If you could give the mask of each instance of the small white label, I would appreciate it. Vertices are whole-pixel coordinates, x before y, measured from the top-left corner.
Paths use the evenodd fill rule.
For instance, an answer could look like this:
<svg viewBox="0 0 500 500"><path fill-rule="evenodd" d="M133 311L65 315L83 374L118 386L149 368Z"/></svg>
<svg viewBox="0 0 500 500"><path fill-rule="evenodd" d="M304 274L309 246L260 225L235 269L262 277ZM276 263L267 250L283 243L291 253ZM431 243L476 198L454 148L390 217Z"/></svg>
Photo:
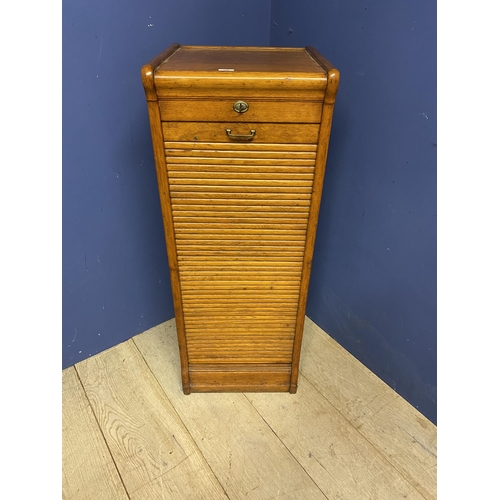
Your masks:
<svg viewBox="0 0 500 500"><path fill-rule="evenodd" d="M232 72L235 70L233 69L221 68L219 69L218 70L218 71L223 72Z"/></svg>

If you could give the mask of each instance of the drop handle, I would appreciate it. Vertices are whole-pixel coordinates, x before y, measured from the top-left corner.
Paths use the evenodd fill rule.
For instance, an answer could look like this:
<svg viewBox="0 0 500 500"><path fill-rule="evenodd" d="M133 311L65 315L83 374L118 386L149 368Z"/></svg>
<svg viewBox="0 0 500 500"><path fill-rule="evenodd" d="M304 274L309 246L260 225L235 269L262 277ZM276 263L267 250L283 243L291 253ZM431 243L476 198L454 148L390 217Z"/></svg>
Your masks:
<svg viewBox="0 0 500 500"><path fill-rule="evenodd" d="M233 134L231 133L231 129L226 129L226 133L228 137L232 139L244 141L248 141L252 140L255 135L256 131L257 130L250 130L250 134L248 135Z"/></svg>

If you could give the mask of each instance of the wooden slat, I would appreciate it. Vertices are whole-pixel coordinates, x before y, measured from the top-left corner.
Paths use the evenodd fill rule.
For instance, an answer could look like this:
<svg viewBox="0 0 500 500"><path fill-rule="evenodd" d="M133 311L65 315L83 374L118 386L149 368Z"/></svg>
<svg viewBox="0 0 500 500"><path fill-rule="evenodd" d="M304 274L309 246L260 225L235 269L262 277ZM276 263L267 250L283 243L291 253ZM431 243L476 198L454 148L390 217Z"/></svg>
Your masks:
<svg viewBox="0 0 500 500"><path fill-rule="evenodd" d="M269 315L261 314L235 315L227 314L220 314L207 318L200 316L190 315L186 313L185 315L186 323L186 328L193 326L203 327L212 325L214 327L219 325L229 329L233 325L240 325L245 327L250 322L258 324L263 323L270 327L274 325L282 325L285 321L289 324L293 324L295 319L295 314L286 314L280 315L278 319L276 314Z"/></svg>
<svg viewBox="0 0 500 500"><path fill-rule="evenodd" d="M277 320L273 322L266 320L247 322L239 322L236 320L222 323L215 320L208 322L191 322L186 334L208 334L208 332L222 335L231 334L250 334L250 332L259 332L266 335L274 334L279 335L285 334L289 335L293 333L291 329L295 326L294 321Z"/></svg>
<svg viewBox="0 0 500 500"><path fill-rule="evenodd" d="M189 352L189 359L190 363L210 364L212 363L239 364L246 364L244 363L253 364L264 363L275 364L284 363L289 364L291 360L291 355L267 355L264 353L260 352L253 355L244 355L237 352L235 353L231 352L226 355L217 352L213 355L204 355L196 356ZM248 383L243 388L241 386L238 391L248 391ZM273 392L275 392L273 387Z"/></svg>
<svg viewBox="0 0 500 500"><path fill-rule="evenodd" d="M299 174L310 174L314 172L314 166L292 165L273 165L271 160L269 164L255 165L225 165L221 159L221 164L208 165L201 163L192 164L188 166L171 162L167 163L167 168L168 172L203 172L209 169L215 173L222 172L238 173L242 175L249 174L260 174L280 174L289 172L293 169L292 173Z"/></svg>
<svg viewBox="0 0 500 500"><path fill-rule="evenodd" d="M245 149L235 150L237 149L198 149L181 147L176 149L170 148L165 148L165 154L167 158L188 157L209 157L228 158L242 156L249 158L257 158L282 159L286 158L301 159L315 159L316 155L316 151L291 151L292 148L280 151L272 151L260 149L259 150Z"/></svg>
<svg viewBox="0 0 500 500"><path fill-rule="evenodd" d="M339 498L361 500L397 500L401 499L414 500L423 500L422 496L390 466L377 450L365 439L336 411L331 406L306 379L302 378L297 394L293 397L277 394L270 397L265 394L247 394L246 396L264 419L293 454L308 474L329 499Z"/></svg>
<svg viewBox="0 0 500 500"><path fill-rule="evenodd" d="M108 499L125 500L129 498L127 494L85 394L78 378L74 366L62 371L62 496L63 500L104 500Z"/></svg>
<svg viewBox="0 0 500 500"><path fill-rule="evenodd" d="M183 200L172 202L172 211L178 211L184 209L185 206L189 210L203 210L196 205L202 205L210 207L213 211L222 210L226 211L229 209L234 212L239 211L270 211L305 212L309 212L309 201L300 199L284 200L272 200L268 199L264 202L261 200L251 200L247 199L243 200L227 198L228 199L211 199L209 200L193 197L188 200Z"/></svg>
<svg viewBox="0 0 500 500"><path fill-rule="evenodd" d="M226 200L231 200L232 203L239 204L261 204L263 199L268 203L272 200L281 201L289 200L296 203L300 200L310 200L310 188L307 188L306 192L301 192L293 193L288 190L287 192L278 192L275 187L275 192L246 192L243 190L236 192L234 190L218 191L215 190L195 192L189 191L177 191L171 192L171 196L172 200L177 200L188 201L183 199L194 199L203 200L203 204L210 200L215 201L215 199Z"/></svg>
<svg viewBox="0 0 500 500"><path fill-rule="evenodd" d="M232 311L236 314L241 311L253 311L257 310L262 311L266 311L278 313L282 311L288 312L296 310L296 302L289 301L284 301L274 302L275 307L265 307L270 302L266 301L256 301L250 299L246 302L242 300L238 302L236 301L231 302L229 296L226 301L225 299L199 301L195 303L188 301L184 304L186 312L200 313L201 314L206 311L208 314L212 311Z"/></svg>
<svg viewBox="0 0 500 500"><path fill-rule="evenodd" d="M240 179L244 178L246 180L269 180L272 182L278 180L308 180L313 181L313 172L281 172L269 173L241 171L231 171L225 172L207 171L210 167L204 170L171 170L169 173L169 177L170 183L181 182L181 179L194 179L199 182L202 182L202 180L209 181L217 179Z"/></svg>
<svg viewBox="0 0 500 500"><path fill-rule="evenodd" d="M257 255L262 256L269 252L274 252L274 256L284 248L287 248L292 255L295 251L295 255L303 250L303 242L300 240L285 239L281 241L277 239L267 239L255 240L254 238L243 241L239 241L233 238L221 239L196 239L183 239L177 243L177 248L180 255L185 251L198 250L208 252L212 252L212 254L228 254L237 252L240 255L255 255L255 251L260 251Z"/></svg>
<svg viewBox="0 0 500 500"><path fill-rule="evenodd" d="M298 292L290 291L281 291L274 289L268 289L262 292L257 292L250 290L243 290L239 292L231 291L230 292L222 290L219 292L215 293L211 291L202 291L198 294L187 291L184 291L183 298L186 302L202 302L212 304L211 300L214 298L222 298L229 303L232 301L245 303L249 300L254 301L268 301L274 298L286 299L286 301L295 301L298 297Z"/></svg>
<svg viewBox="0 0 500 500"><path fill-rule="evenodd" d="M204 265L203 262L191 261L189 265L181 261L179 265L181 270L185 272L196 272L205 274L225 272L244 272L261 273L272 272L272 274L279 274L280 272L291 273L296 273L301 267L300 262L288 263L280 261L263 263L263 261L258 262L252 261L226 262L208 262Z"/></svg>
<svg viewBox="0 0 500 500"><path fill-rule="evenodd" d="M283 310L287 314L296 313L297 304L291 302L289 303L279 304L283 307L277 307L274 309L269 308L267 309L263 308L262 304L257 302L253 304L247 305L243 303L229 303L224 306L219 306L212 309L208 303L203 304L186 302L186 314L193 316L212 316L218 313L227 314L234 310L234 315L255 313L260 312L267 313L271 312L275 314ZM219 301L222 303L226 301Z"/></svg>
<svg viewBox="0 0 500 500"><path fill-rule="evenodd" d="M355 359L308 318L305 323L304 340L301 368L304 374L319 391L358 431L384 454L392 465L428 500L435 500L437 475L436 464L436 426L422 415L368 369Z"/></svg>
<svg viewBox="0 0 500 500"><path fill-rule="evenodd" d="M168 498L218 499L227 498L222 488L197 448L182 422L132 341L128 341L78 364L77 369L101 428L131 499ZM190 477L196 478L196 482L185 479Z"/></svg>
<svg viewBox="0 0 500 500"><path fill-rule="evenodd" d="M179 378L179 359L174 322L169 322L134 338L151 369L189 430L213 471L218 477L230 498L235 499L261 500L280 497L297 500L325 500L325 497L285 447L250 404L243 394L193 394L188 397L184 397L181 390Z"/></svg>
<svg viewBox="0 0 500 500"><path fill-rule="evenodd" d="M165 141L164 144L165 149L199 150L220 151L226 150L229 151L243 151L245 152L255 150L261 151L282 152L316 152L317 148L317 144L281 143L236 143L214 142L192 141Z"/></svg>
<svg viewBox="0 0 500 500"><path fill-rule="evenodd" d="M207 203L188 204L176 203L172 206L175 211L175 217L208 217L212 216L217 217L229 217L227 218L249 217L260 218L258 217L303 218L308 216L308 206L303 204L295 205L269 205L262 203L257 206L233 205L221 203L212 203L211 201Z"/></svg>
<svg viewBox="0 0 500 500"><path fill-rule="evenodd" d="M274 257L268 260L263 257L254 256L252 257L239 256L238 261L233 261L229 256L207 256L206 261L202 260L204 256L190 256L185 259L180 259L179 264L184 270L201 271L228 270L235 270L240 269L243 271L252 269L265 271L268 270L294 270L301 267L301 263L300 256L296 260L292 257L288 257L280 259Z"/></svg>
<svg viewBox="0 0 500 500"><path fill-rule="evenodd" d="M299 191L309 192L298 188L312 187L312 180L292 180L270 179L262 179L254 180L245 178L235 179L224 179L213 176L211 179L185 178L179 179L175 178L169 179L169 185L172 190L185 190L198 191L200 186L205 190L211 190L215 189L219 190L226 187L236 190L244 188L246 192L257 192L256 188L268 190L277 189L276 193L281 191L283 187L295 191Z"/></svg>
<svg viewBox="0 0 500 500"><path fill-rule="evenodd" d="M238 265L228 266L217 264L218 265L196 266L187 266L180 263L180 272L183 277L190 277L190 279L198 278L202 280L206 279L209 280L213 277L217 276L221 278L226 277L233 279L234 276L247 279L257 276L261 279L265 277L273 279L277 276L282 276L285 278L295 277L300 280L300 274L301 266L296 263L296 265L286 266L283 265L277 266L268 265L270 266L247 265L240 263Z"/></svg>
<svg viewBox="0 0 500 500"><path fill-rule="evenodd" d="M278 224L307 225L307 217L302 215L293 217L282 217L277 220L273 217L265 214L260 214L260 217L255 217L244 213L239 215L233 214L233 217L222 216L217 213L211 215L198 213L196 216L175 215L173 219L176 225L213 224L225 224L227 227L234 224L255 224L253 225L271 224L275 225Z"/></svg>
<svg viewBox="0 0 500 500"><path fill-rule="evenodd" d="M174 222L175 231L192 232L195 234L207 234L211 231L217 232L218 229L230 232L243 231L239 234L253 234L245 231L259 231L259 234L263 234L267 231L270 235L279 232L286 234L290 234L305 233L306 229L306 224L302 223L301 224L289 223L290 224L255 223L251 222L247 223L237 223L231 224L225 223L221 223L217 222L195 223L180 223Z"/></svg>
<svg viewBox="0 0 500 500"><path fill-rule="evenodd" d="M256 228L248 228L248 226L229 225L229 226L214 229L201 227L190 227L184 228L177 226L176 229L176 236L184 235L210 235L210 238L214 238L217 236L224 236L220 239L225 239L226 235L231 238L235 238L240 236L251 235L255 237L272 238L276 238L279 236L293 237L297 236L304 237L307 230L303 229L292 229L285 226L282 228L275 228L267 229L262 227Z"/></svg>
<svg viewBox="0 0 500 500"><path fill-rule="evenodd" d="M268 332L267 334L255 335L248 333L236 334L232 332L230 333L221 333L216 335L194 334L187 334L188 339L193 340L196 338L200 341L200 346L212 344L214 339L216 339L221 342L223 346L230 347L230 343L235 340L240 340L243 342L255 341L256 344L261 344L278 345L283 340L293 340L293 335L287 334L276 334L273 332Z"/></svg>
<svg viewBox="0 0 500 500"><path fill-rule="evenodd" d="M198 341L196 341L196 347L189 350L189 359L190 363L209 364L215 363L222 364L240 365L245 363L256 364L290 364L293 340L281 341L283 345L274 347L261 345L252 346L248 340L246 346L243 341L238 341L236 345L219 348L215 345L205 345L202 347L198 346ZM233 372L238 372L234 368ZM191 341L187 343L190 345Z"/></svg>
<svg viewBox="0 0 500 500"><path fill-rule="evenodd" d="M232 343L219 345L212 343L200 343L196 340L192 339L187 341L195 343L196 348L189 351L190 358L201 358L206 359L209 357L231 357L235 359L243 357L247 358L250 357L256 358L260 355L270 357L282 359L286 358L290 363L291 357L291 345L294 339L286 340L282 340L278 343L267 343L269 342L254 343L252 339L249 339L237 341L233 339Z"/></svg>
<svg viewBox="0 0 500 500"><path fill-rule="evenodd" d="M278 327L289 327L290 325L294 326L295 315L287 316L257 316L249 318L233 317L220 317L220 316L209 321L204 319L186 315L186 328L192 327L195 328L219 328L230 329L234 327L248 328L248 324L252 323L254 327L265 327L269 328ZM251 321L247 321L247 319L251 319Z"/></svg>
<svg viewBox="0 0 500 500"><path fill-rule="evenodd" d="M273 325L271 330L269 325L248 327L249 326L233 326L227 325L219 327L220 326L208 326L198 327L190 327L188 331L186 331L186 336L204 336L209 335L213 336L222 335L233 335L237 336L244 335L256 336L260 335L265 336L271 331L273 335L284 335L286 336L293 335L293 331L291 326L287 326Z"/></svg>
<svg viewBox="0 0 500 500"><path fill-rule="evenodd" d="M263 256L255 255L251 257L242 255L240 256L234 256L233 260L226 256L214 255L200 255L197 259L194 255L187 257L178 257L179 262L183 262L187 265L199 266L224 265L245 265L250 263L254 263L260 265L270 265L268 266L281 265L294 266L300 264L302 260L302 256L292 256L288 255L283 257L274 255L272 256Z"/></svg>
<svg viewBox="0 0 500 500"><path fill-rule="evenodd" d="M204 316L212 316L215 314L219 314L224 315L228 313L234 315L247 314L251 313L254 314L257 312L264 314L271 313L276 314L281 312L285 314L292 314L296 312L296 307L283 305L281 304L275 307L265 307L262 303L250 304L245 307L227 303L214 301L213 307L208 304L204 306L185 304L184 310L187 315Z"/></svg>
<svg viewBox="0 0 500 500"><path fill-rule="evenodd" d="M293 335L287 334L281 334L273 332L268 332L265 334L255 335L247 332L239 333L230 332L232 333L220 333L214 336L224 344L226 343L230 344L233 340L244 341L254 340L258 344L266 341L267 340L272 343L275 342L279 342L282 340L293 340ZM186 336L193 342L204 343L208 345L213 336L206 334L198 334L190 333Z"/></svg>
<svg viewBox="0 0 500 500"><path fill-rule="evenodd" d="M213 165L223 165L236 166L240 165L263 166L286 166L290 167L299 166L307 166L314 167L315 163L315 159L290 158L284 159L274 159L270 160L267 158L246 158L241 156L235 157L224 157L220 158L214 157L192 156L184 157L167 157L167 164L183 165L187 168L189 168L190 164L200 164L208 166Z"/></svg>
<svg viewBox="0 0 500 500"><path fill-rule="evenodd" d="M285 292L291 295L299 294L299 286L293 285L288 285L278 284L270 285L266 283L252 284L247 284L234 282L230 284L217 284L217 286L204 283L184 284L182 288L183 295L197 297L197 292L204 294L211 294L215 295L224 293L228 294L239 293L247 291L250 294L268 294L269 299L272 300L275 292L281 293Z"/></svg>
<svg viewBox="0 0 500 500"><path fill-rule="evenodd" d="M184 298L187 302L200 303L204 303L209 305L213 305L213 298L219 298L224 299L227 304L236 303L249 303L253 304L260 303L265 304L272 303L275 297L282 299L286 302L295 302L298 298L298 292L294 291L265 288L262 292L256 292L252 290L243 290L239 292L222 290L218 292L202 291L198 294L192 293L188 291L184 291Z"/></svg>
<svg viewBox="0 0 500 500"><path fill-rule="evenodd" d="M254 249L248 247L236 249L232 248L224 249L218 246L215 248L202 248L202 245L196 245L200 248L195 249L191 249L188 245L184 245L184 247L180 249L178 248L179 259L183 261L183 257L197 256L201 258L208 256L212 257L229 258L239 256L243 258L258 258L271 256L275 257L277 251L285 259L296 257L303 258L299 247L295 248L281 247L265 248L257 247Z"/></svg>

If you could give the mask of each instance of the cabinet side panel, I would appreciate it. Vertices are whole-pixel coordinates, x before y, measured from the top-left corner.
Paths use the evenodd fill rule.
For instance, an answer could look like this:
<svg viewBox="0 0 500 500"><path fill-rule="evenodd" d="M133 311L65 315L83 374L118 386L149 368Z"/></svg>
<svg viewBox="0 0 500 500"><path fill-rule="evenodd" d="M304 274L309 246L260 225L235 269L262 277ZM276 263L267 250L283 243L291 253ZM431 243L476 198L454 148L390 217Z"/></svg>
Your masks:
<svg viewBox="0 0 500 500"><path fill-rule="evenodd" d="M333 112L334 103L327 103L325 98L320 127L317 153L308 225L305 246L297 316L295 336L292 359L291 381L290 392L295 393L297 389L297 385L301 347L303 332L308 291L314 248L324 177Z"/></svg>
<svg viewBox="0 0 500 500"><path fill-rule="evenodd" d="M180 287L177 254L170 196L168 185L168 178L161 125L159 105L157 101L148 101L148 108L158 184L166 242L170 273L172 293L180 353L182 385L185 394L190 394L190 387L186 343L182 300Z"/></svg>

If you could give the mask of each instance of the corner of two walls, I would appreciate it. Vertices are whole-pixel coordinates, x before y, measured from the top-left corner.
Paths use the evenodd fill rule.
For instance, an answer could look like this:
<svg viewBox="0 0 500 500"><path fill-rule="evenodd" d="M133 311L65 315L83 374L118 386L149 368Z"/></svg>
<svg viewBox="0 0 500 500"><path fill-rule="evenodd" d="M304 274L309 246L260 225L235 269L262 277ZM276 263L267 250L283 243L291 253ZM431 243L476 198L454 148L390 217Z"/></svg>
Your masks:
<svg viewBox="0 0 500 500"><path fill-rule="evenodd" d="M334 116L315 250L307 309L307 315L345 348L434 423L436 419L436 60L436 4L434 0L377 3L366 0L356 0L349 2L312 0L306 4L298 0L273 0L271 18L271 46L314 46L340 70L341 76Z"/></svg>

